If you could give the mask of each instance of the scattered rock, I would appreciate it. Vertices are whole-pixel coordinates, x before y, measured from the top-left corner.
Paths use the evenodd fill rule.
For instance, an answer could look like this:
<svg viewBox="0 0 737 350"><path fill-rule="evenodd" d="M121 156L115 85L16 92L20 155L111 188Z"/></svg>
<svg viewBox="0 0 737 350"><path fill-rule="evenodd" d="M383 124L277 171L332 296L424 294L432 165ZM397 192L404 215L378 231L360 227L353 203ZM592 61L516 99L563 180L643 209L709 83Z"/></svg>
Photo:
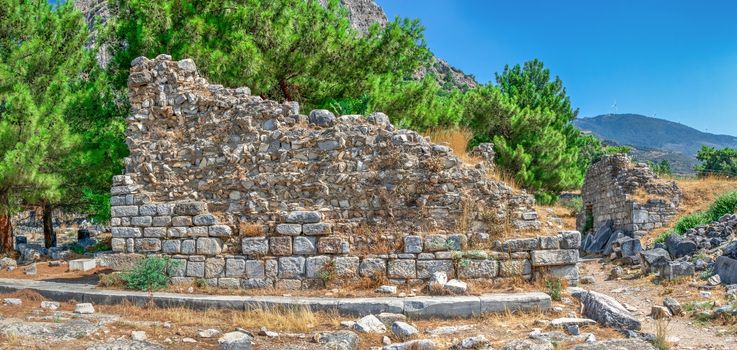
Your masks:
<svg viewBox="0 0 737 350"><path fill-rule="evenodd" d="M698 248L695 242L678 234L672 234L667 237L665 243L666 247L672 258L678 259L679 258L692 255Z"/></svg>
<svg viewBox="0 0 737 350"><path fill-rule="evenodd" d="M96 311L91 303L79 303L77 304L76 304L74 312L78 314L92 314Z"/></svg>
<svg viewBox="0 0 737 350"><path fill-rule="evenodd" d="M472 325L461 325L457 326L443 326L432 329L429 329L425 332L431 335L445 335L457 333L465 331L471 330L475 327Z"/></svg>
<svg viewBox="0 0 737 350"><path fill-rule="evenodd" d="M589 344L577 345L573 350L656 350L650 343L637 339L614 339L616 340L611 340L593 343L594 344Z"/></svg>
<svg viewBox="0 0 737 350"><path fill-rule="evenodd" d="M671 260L669 253L664 249L660 248L656 248L651 250L641 251L640 255L641 257L642 269L644 273L653 273L658 272L661 267L667 265Z"/></svg>
<svg viewBox="0 0 737 350"><path fill-rule="evenodd" d="M17 265L17 261L11 258L5 257L0 259L0 269L5 269L9 267L16 267Z"/></svg>
<svg viewBox="0 0 737 350"><path fill-rule="evenodd" d="M622 267L618 266L615 266L610 272L609 277L607 277L611 280L615 280L620 278L624 276L625 275L625 271Z"/></svg>
<svg viewBox="0 0 737 350"><path fill-rule="evenodd" d="M22 304L22 300L18 298L6 298L5 297L4 302L6 305L20 305Z"/></svg>
<svg viewBox="0 0 737 350"><path fill-rule="evenodd" d="M550 325L556 327L564 327L569 325L584 326L590 325L594 325L597 323L594 320L585 318L558 318L550 321Z"/></svg>
<svg viewBox="0 0 737 350"><path fill-rule="evenodd" d="M387 285L383 285L374 290L378 293L389 294L396 294L397 292L397 286Z"/></svg>
<svg viewBox="0 0 737 350"><path fill-rule="evenodd" d="M60 307L60 303L59 302L51 301L42 301L40 307L43 309L55 310L59 308Z"/></svg>
<svg viewBox="0 0 737 350"><path fill-rule="evenodd" d="M183 338L180 340L184 343L197 343L197 341L195 339L187 337ZM234 350L236 349L238 348L234 348ZM221 347L222 349L222 344Z"/></svg>
<svg viewBox="0 0 737 350"><path fill-rule="evenodd" d="M570 288L571 294L581 302L583 310L583 314L587 317L596 321L605 326L617 329L634 330L639 330L641 327L640 321L638 320L616 300L609 296L597 292L584 290L577 288Z"/></svg>
<svg viewBox="0 0 737 350"><path fill-rule="evenodd" d="M418 334L418 330L413 326L405 322L397 321L392 324L391 329L393 334L401 339L407 339L412 337Z"/></svg>
<svg viewBox="0 0 737 350"><path fill-rule="evenodd" d="M37 271L36 263L32 263L24 268L24 274L27 275L36 275Z"/></svg>
<svg viewBox="0 0 737 350"><path fill-rule="evenodd" d="M717 274L714 275L708 278L707 283L708 285L713 286L717 286L717 285L721 284L721 279L719 275Z"/></svg>
<svg viewBox="0 0 737 350"><path fill-rule="evenodd" d="M715 266L715 273L719 275L721 282L728 284L737 284L737 260L730 258L726 256L721 256L716 259Z"/></svg>
<svg viewBox="0 0 737 350"><path fill-rule="evenodd" d="M279 334L278 333L273 331L269 331L266 327L261 327L260 331L259 331L258 335L263 336L265 336L269 338L275 338L279 337Z"/></svg>
<svg viewBox="0 0 737 350"><path fill-rule="evenodd" d="M436 345L432 340L426 339L422 339L420 340L413 340L402 343L397 343L388 345L383 347L382 350L436 350Z"/></svg>
<svg viewBox="0 0 737 350"><path fill-rule="evenodd" d="M654 305L656 306L652 306L650 316L654 319L659 320L657 319L670 318L672 317L672 315L668 308L664 306L660 306Z"/></svg>
<svg viewBox="0 0 737 350"><path fill-rule="evenodd" d="M140 341L121 338L106 341L92 346L87 348L87 350L164 350L163 346L151 342L145 341Z"/></svg>
<svg viewBox="0 0 737 350"><path fill-rule="evenodd" d="M245 333L236 331L223 334L223 336L218 339L218 344L222 350L250 350L252 347L252 337Z"/></svg>
<svg viewBox="0 0 737 350"><path fill-rule="evenodd" d="M454 294L464 294L466 293L468 288L466 283L456 279L452 279L445 284L443 288Z"/></svg>
<svg viewBox="0 0 737 350"><path fill-rule="evenodd" d="M484 335L478 335L473 337L469 337L464 339L450 347L451 350L472 349L478 350L485 349L492 349L489 342Z"/></svg>
<svg viewBox="0 0 737 350"><path fill-rule="evenodd" d="M395 322L398 321L406 321L407 317L403 314L387 313L381 313L375 316L386 326L389 327Z"/></svg>
<svg viewBox="0 0 737 350"><path fill-rule="evenodd" d="M343 330L345 331L329 332L323 332L315 335L314 339L317 343L324 344L326 349L343 350L356 350L358 347L359 339L358 335L350 331Z"/></svg>
<svg viewBox="0 0 737 350"><path fill-rule="evenodd" d="M131 339L135 341L145 341L147 338L145 331L132 331L131 334Z"/></svg>
<svg viewBox="0 0 737 350"><path fill-rule="evenodd" d="M549 341L541 339L519 339L506 342L502 346L501 350L554 350L553 344Z"/></svg>
<svg viewBox="0 0 737 350"><path fill-rule="evenodd" d="M368 315L356 321L354 326L354 330L360 333L382 333L386 332L386 327L376 316L372 315Z"/></svg>
<svg viewBox="0 0 737 350"><path fill-rule="evenodd" d="M666 297L664 300L663 305L668 308L668 309L672 315L682 315L682 308L679 302L674 298L670 297Z"/></svg>
<svg viewBox="0 0 737 350"><path fill-rule="evenodd" d="M582 276L580 279L580 283L583 284L594 284L596 281L593 275L587 275L586 276Z"/></svg>
<svg viewBox="0 0 737 350"><path fill-rule="evenodd" d="M198 336L201 338L211 338L216 336L220 334L220 331L216 329L204 329L206 330L201 330L198 332Z"/></svg>

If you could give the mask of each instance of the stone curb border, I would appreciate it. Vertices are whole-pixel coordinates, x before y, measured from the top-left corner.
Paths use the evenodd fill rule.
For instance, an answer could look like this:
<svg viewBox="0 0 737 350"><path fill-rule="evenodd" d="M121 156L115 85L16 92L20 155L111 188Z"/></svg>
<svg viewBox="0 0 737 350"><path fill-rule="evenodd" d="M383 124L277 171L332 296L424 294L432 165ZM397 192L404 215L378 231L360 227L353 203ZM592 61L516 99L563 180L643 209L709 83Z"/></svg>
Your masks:
<svg viewBox="0 0 737 350"><path fill-rule="evenodd" d="M440 318L466 318L488 313L543 311L549 310L552 304L550 296L541 292L498 294L486 294L479 296L429 296L407 297L376 297L354 298L261 296L227 296L221 295L183 294L160 292L149 293L134 291L108 290L97 289L94 285L11 279L0 279L0 293L10 293L25 289L33 290L54 301L64 301L73 300L98 304L118 304L126 300L136 305L147 305L153 303L160 307L185 307L197 310L213 308L245 310L250 309L306 306L315 311L336 311L343 315L362 316L384 312L400 313L415 319Z"/></svg>

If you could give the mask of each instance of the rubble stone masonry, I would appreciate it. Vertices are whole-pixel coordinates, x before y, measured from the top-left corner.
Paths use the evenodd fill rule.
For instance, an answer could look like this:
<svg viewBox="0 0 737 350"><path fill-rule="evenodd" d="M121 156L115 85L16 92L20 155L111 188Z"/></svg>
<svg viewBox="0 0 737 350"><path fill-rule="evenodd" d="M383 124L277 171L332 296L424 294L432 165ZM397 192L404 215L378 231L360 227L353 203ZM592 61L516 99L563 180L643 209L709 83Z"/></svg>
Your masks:
<svg viewBox="0 0 737 350"><path fill-rule="evenodd" d="M175 281L187 282L200 277L220 287L263 287L306 288L323 285L329 281L384 277L397 284L429 279L435 270L464 278L490 278L523 275L528 277L543 269L576 280L580 234L567 231L553 237L500 241L495 239L500 232L511 229L539 229L532 198L488 177L484 163L474 166L463 164L447 146L433 144L416 132L395 129L385 114L336 116L325 110L313 110L308 116L300 114L297 103L279 103L251 95L247 87L232 89L209 83L198 74L193 60L174 61L162 54L153 60L141 57L133 61L129 81L131 112L126 133L130 156L125 160L126 174L114 177L112 190L112 249L121 254L168 255L180 263L170 272Z"/></svg>

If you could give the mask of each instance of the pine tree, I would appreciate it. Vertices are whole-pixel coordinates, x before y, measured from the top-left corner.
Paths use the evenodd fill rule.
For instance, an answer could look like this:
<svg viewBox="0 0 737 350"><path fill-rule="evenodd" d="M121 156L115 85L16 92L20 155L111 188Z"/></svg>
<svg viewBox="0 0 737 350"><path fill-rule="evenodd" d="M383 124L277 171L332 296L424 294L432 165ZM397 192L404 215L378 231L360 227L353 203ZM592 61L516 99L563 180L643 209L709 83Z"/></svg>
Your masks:
<svg viewBox="0 0 737 350"><path fill-rule="evenodd" d="M12 250L13 244L10 217L21 205L52 203L59 201L63 197L61 186L64 176L58 169L60 162L76 144L76 138L69 130L64 119L65 108L75 93L71 88L74 82L85 78L79 68L89 59L90 52L82 47L88 35L82 15L73 9L71 3L58 5L55 9L47 1L0 0L0 251Z"/></svg>

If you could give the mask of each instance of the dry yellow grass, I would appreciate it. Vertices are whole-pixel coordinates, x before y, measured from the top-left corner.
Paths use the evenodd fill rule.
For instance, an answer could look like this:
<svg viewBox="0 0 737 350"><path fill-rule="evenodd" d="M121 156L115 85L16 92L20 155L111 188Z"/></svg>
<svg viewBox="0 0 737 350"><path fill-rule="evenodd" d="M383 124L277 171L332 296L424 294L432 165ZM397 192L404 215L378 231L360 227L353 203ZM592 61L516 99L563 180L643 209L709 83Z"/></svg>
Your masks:
<svg viewBox="0 0 737 350"><path fill-rule="evenodd" d="M470 130L463 128L439 129L432 129L426 132L424 136L428 136L432 143L448 145L453 151L464 163L475 164L481 161L477 158L471 157L467 151L468 145L474 134Z"/></svg>
<svg viewBox="0 0 737 350"><path fill-rule="evenodd" d="M737 179L714 176L709 177L701 178L675 179L676 182L683 194L680 205L680 210L679 214L670 224L675 223L680 217L700 211L706 210L717 197L727 192L737 190ZM649 232L643 239L644 242L651 242L671 227L665 227Z"/></svg>

